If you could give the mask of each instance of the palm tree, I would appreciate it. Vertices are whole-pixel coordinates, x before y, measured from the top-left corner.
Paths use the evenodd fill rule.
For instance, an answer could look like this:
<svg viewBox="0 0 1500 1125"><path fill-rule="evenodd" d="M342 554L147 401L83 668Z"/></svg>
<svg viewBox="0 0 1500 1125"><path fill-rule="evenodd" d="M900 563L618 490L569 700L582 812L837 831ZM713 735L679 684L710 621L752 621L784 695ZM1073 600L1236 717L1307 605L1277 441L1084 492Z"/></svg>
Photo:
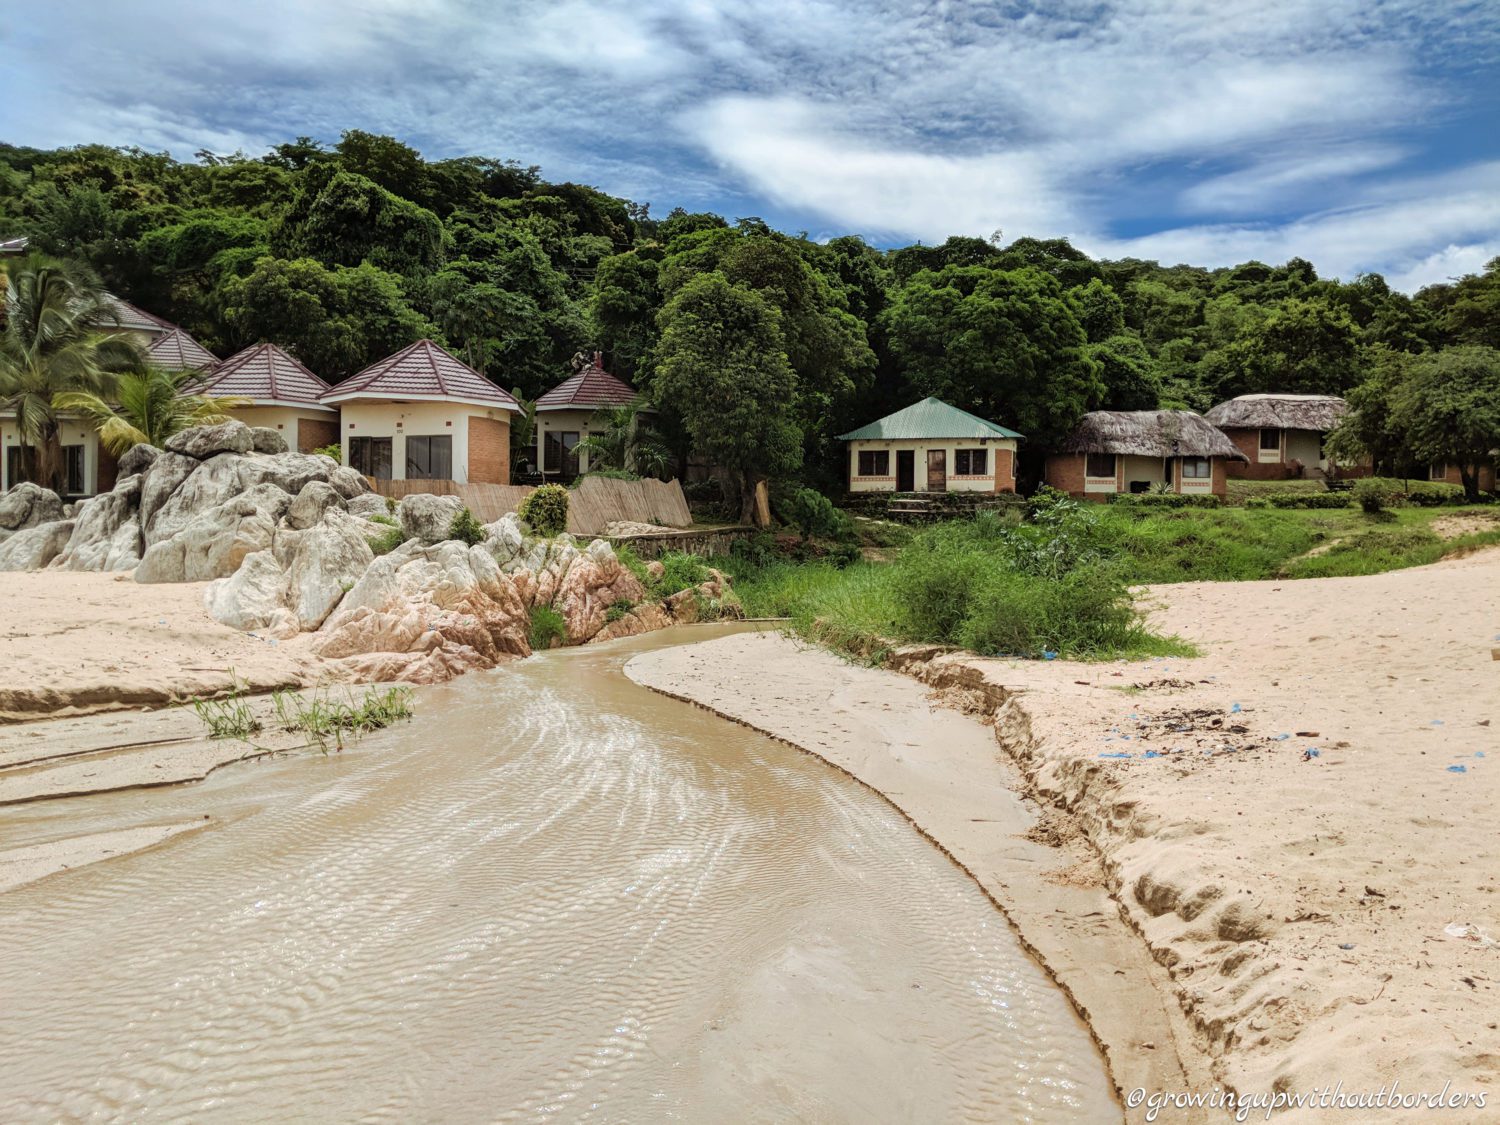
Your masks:
<svg viewBox="0 0 1500 1125"><path fill-rule="evenodd" d="M229 397L215 398L193 392L191 388L201 377L201 371L177 372L151 367L142 371L123 374L115 378L108 399L91 391L69 391L55 396L54 407L84 416L96 429L104 447L117 456L139 443L162 446L172 435L194 426L219 423L229 419L227 411L250 404L250 400Z"/></svg>
<svg viewBox="0 0 1500 1125"><path fill-rule="evenodd" d="M590 420L590 436L579 442L575 448L589 452L590 469L621 470L654 477L666 470L671 456L654 431L640 422L639 416L644 404L638 400L626 405L600 408Z"/></svg>
<svg viewBox="0 0 1500 1125"><path fill-rule="evenodd" d="M0 339L0 409L15 412L29 478L55 490L60 484L62 461L57 396L72 392L109 393L115 372L141 367L142 351L126 337L99 329L118 318L96 276L84 266L30 254L5 265L5 330Z"/></svg>

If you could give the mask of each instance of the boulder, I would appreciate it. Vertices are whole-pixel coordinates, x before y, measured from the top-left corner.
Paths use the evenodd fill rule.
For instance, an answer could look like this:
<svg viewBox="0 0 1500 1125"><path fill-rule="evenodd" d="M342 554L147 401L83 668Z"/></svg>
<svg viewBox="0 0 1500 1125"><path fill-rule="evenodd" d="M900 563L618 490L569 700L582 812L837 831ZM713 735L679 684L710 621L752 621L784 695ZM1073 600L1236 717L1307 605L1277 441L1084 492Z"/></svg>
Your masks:
<svg viewBox="0 0 1500 1125"><path fill-rule="evenodd" d="M50 565L56 568L78 571L116 571L133 569L139 562L142 548L140 526L136 516L141 490L141 476L130 476L119 480L113 490L81 502L74 519L74 530L65 549Z"/></svg>
<svg viewBox="0 0 1500 1125"><path fill-rule="evenodd" d="M339 661L360 678L407 679L423 682L446 679L468 669L491 667L506 657L529 655L529 614L513 583L482 544L469 547L453 540L430 547L412 539L387 555L375 559L319 630L312 649L322 656Z"/></svg>
<svg viewBox="0 0 1500 1125"><path fill-rule="evenodd" d="M390 509L385 498L372 491L347 499L347 508L350 513L361 517L368 518L372 516L390 516ZM337 488L337 482L331 483Z"/></svg>
<svg viewBox="0 0 1500 1125"><path fill-rule="evenodd" d="M304 530L312 527L322 519L324 512L331 508L345 509L345 501L330 483L321 481L310 481L300 490L288 509L286 519L288 526L294 529Z"/></svg>
<svg viewBox="0 0 1500 1125"><path fill-rule="evenodd" d="M609 608L618 602L636 603L645 597L645 590L635 576L619 562L608 542L596 539L579 556L561 577L552 600L552 606L560 612L566 624L568 644L579 644L591 639L606 626Z"/></svg>
<svg viewBox="0 0 1500 1125"><path fill-rule="evenodd" d="M162 451L156 447L142 442L130 448L119 458L117 466L117 479L134 476L144 472L160 455Z"/></svg>
<svg viewBox="0 0 1500 1125"><path fill-rule="evenodd" d="M590 639L589 643L600 643L665 628L674 623L662 604L650 603L636 606L626 614L607 624Z"/></svg>
<svg viewBox="0 0 1500 1125"><path fill-rule="evenodd" d="M299 453L286 453L273 456L259 455L236 459L242 484L247 488L256 484L271 483L295 497L310 481L329 481L338 466L332 459L318 455Z"/></svg>
<svg viewBox="0 0 1500 1125"><path fill-rule="evenodd" d="M699 619L698 591L693 587L669 596L663 603L667 611L675 622L685 624L696 623Z"/></svg>
<svg viewBox="0 0 1500 1125"><path fill-rule="evenodd" d="M32 571L45 567L63 551L74 530L73 521L54 521L20 529L0 544L0 571Z"/></svg>
<svg viewBox="0 0 1500 1125"><path fill-rule="evenodd" d="M288 443L281 432L271 427L258 426L250 428L252 445L252 450L259 453L272 455L285 453L289 451Z"/></svg>
<svg viewBox="0 0 1500 1125"><path fill-rule="evenodd" d="M199 460L181 454L163 453L151 461L143 471L139 504L139 522L144 532L149 531L157 513L167 502L173 494L200 466Z"/></svg>
<svg viewBox="0 0 1500 1125"><path fill-rule="evenodd" d="M364 475L354 469L344 466L337 466L331 473L329 481L345 499L351 499L371 493L370 487Z"/></svg>
<svg viewBox="0 0 1500 1125"><path fill-rule="evenodd" d="M214 456L208 460L194 463L195 467L158 508L147 516L147 496L143 493L142 508L147 549L180 533L191 523L241 493L246 488L239 471L243 458L232 454ZM150 491L166 457L155 464L146 479L146 488Z"/></svg>
<svg viewBox="0 0 1500 1125"><path fill-rule="evenodd" d="M284 562L288 585L286 603L302 630L316 630L376 558L363 531L364 523L337 508L329 508L317 523L304 531L277 535L277 554L284 554L283 539L296 538Z"/></svg>
<svg viewBox="0 0 1500 1125"><path fill-rule="evenodd" d="M408 495L399 502L397 515L401 526L408 537L429 544L441 543L450 539L449 531L454 517L465 507L457 496L425 494Z"/></svg>
<svg viewBox="0 0 1500 1125"><path fill-rule="evenodd" d="M262 484L197 514L169 537L150 542L134 575L138 583L162 583L211 580L233 574L249 554L272 547L279 519L290 505L292 498L274 486Z"/></svg>
<svg viewBox="0 0 1500 1125"><path fill-rule="evenodd" d="M210 582L204 594L205 606L212 617L221 623L243 630L265 630L279 638L291 637L301 631L296 617L286 606L290 579L269 550L250 553L233 575Z"/></svg>
<svg viewBox="0 0 1500 1125"><path fill-rule="evenodd" d="M201 460L223 453L249 453L254 445L250 427L242 422L232 419L218 424L193 427L177 433L165 442L165 451L194 457Z"/></svg>
<svg viewBox="0 0 1500 1125"><path fill-rule="evenodd" d="M63 502L55 492L30 482L21 482L0 496L0 533L11 532L61 520L63 516Z"/></svg>
<svg viewBox="0 0 1500 1125"><path fill-rule="evenodd" d="M501 566L505 567L520 555L524 547L524 537L519 517L514 513L508 513L495 522L484 526L485 544Z"/></svg>

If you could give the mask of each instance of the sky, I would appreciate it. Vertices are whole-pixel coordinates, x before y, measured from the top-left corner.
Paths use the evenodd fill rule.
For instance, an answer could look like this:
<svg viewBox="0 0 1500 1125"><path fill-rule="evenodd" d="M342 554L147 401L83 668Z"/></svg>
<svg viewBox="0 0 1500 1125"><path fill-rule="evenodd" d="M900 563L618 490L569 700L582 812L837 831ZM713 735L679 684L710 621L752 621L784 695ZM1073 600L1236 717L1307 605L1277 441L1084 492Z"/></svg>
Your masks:
<svg viewBox="0 0 1500 1125"><path fill-rule="evenodd" d="M301 134L333 142L348 127L399 136L432 159L473 153L540 165L546 179L584 182L666 212L676 205L766 221L819 239L854 232L883 247L951 235L1065 237L1095 256L1133 256L1211 266L1306 257L1327 277L1377 271L1405 291L1480 269L1500 252L1500 0L1059 0L1053 3L760 0L57 0L0 12L0 141L44 147L97 142L167 150L186 160L199 150L257 153Z"/></svg>

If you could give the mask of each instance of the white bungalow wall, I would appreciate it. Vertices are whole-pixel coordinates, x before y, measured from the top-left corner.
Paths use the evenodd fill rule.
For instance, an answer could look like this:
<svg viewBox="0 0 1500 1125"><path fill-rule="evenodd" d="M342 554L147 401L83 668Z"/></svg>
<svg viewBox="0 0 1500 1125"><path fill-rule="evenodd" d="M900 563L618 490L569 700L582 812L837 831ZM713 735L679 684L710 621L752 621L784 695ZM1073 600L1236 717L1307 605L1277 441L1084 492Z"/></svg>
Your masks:
<svg viewBox="0 0 1500 1125"><path fill-rule="evenodd" d="M497 418L508 422L512 412L501 409L442 402L370 403L356 401L341 403L340 437L343 463L349 464L349 438L354 437L392 437L392 479L404 480L406 461L405 438L409 436L435 436L448 435L452 436L453 479L460 484L469 483L469 417Z"/></svg>
<svg viewBox="0 0 1500 1125"><path fill-rule="evenodd" d="M945 449L947 474L947 491L995 492L996 450L1010 450L1014 458L1017 443L1012 439L993 438L982 441L978 439L965 441L889 440L858 440L849 442L848 458L849 486L851 492L894 492L897 488L896 475L897 451L910 450L914 455L914 492L927 492L927 451L934 449ZM957 449L988 449L987 472L982 476L956 476L955 471ZM889 451L889 474L881 477L860 477L858 470L858 454L862 451Z"/></svg>
<svg viewBox="0 0 1500 1125"><path fill-rule="evenodd" d="M66 418L62 421L60 439L63 446L80 445L84 446L84 490L74 495L91 496L97 493L100 452L97 432L80 421ZM21 445L20 433L14 416L0 417L0 491L8 489L20 481L11 481L9 474L10 450Z"/></svg>

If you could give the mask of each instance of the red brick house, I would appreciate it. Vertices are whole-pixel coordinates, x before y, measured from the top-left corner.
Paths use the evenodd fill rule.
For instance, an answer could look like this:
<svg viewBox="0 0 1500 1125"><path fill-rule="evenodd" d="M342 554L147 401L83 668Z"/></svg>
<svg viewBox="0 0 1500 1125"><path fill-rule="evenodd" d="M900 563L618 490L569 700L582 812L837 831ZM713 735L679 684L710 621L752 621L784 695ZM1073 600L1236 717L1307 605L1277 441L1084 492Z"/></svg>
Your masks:
<svg viewBox="0 0 1500 1125"><path fill-rule="evenodd" d="M1190 411L1160 410L1124 412L1099 411L1086 414L1076 428L1046 460L1044 483L1080 499L1103 501L1118 493L1143 493L1163 488L1178 494L1226 496L1226 465L1247 460L1223 433L1200 416Z"/></svg>
<svg viewBox="0 0 1500 1125"><path fill-rule="evenodd" d="M1337 396L1302 394L1250 394L1219 403L1205 414L1207 421L1221 429L1246 459L1226 466L1229 477L1262 480L1369 475L1370 465L1336 466L1330 463L1324 451L1324 440L1347 410L1346 401Z"/></svg>

